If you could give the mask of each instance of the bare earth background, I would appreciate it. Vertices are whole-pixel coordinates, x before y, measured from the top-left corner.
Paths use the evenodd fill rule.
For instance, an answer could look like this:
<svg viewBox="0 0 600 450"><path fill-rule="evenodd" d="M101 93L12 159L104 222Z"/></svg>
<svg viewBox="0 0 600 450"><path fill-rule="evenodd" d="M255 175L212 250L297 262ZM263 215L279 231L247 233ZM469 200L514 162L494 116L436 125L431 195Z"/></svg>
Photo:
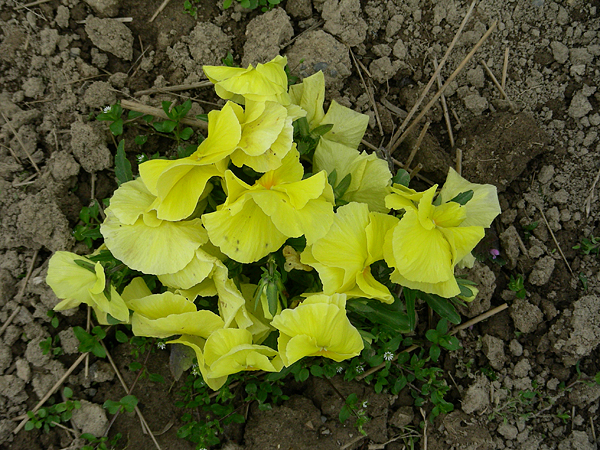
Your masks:
<svg viewBox="0 0 600 450"><path fill-rule="evenodd" d="M199 0L196 19L183 12L183 0L172 0L152 23L148 23L161 1L55 0L29 7L12 0L0 0L0 325L20 308L0 338L0 449L55 449L79 447L63 429L12 433L18 422L10 420L30 410L78 357L72 325L86 326L86 309L61 314L59 328L51 327L47 313L58 301L44 282L49 255L56 250L89 251L71 236L81 208L93 198L106 199L116 187L112 170L115 147L105 124L91 120L104 107L124 98L160 108L160 101L194 100L192 114L201 114L223 103L207 88L139 95L143 90L203 81L202 64L219 64L230 50L237 65L268 61L278 53L287 55L292 74L302 77L324 70L329 98L369 115L372 119L365 139L377 148L386 145L434 71L433 57L441 60L471 2L456 0L290 0L267 14L235 7L225 11L207 0ZM600 0L480 0L441 74L445 80L496 19L496 30L445 93L457 148L462 150L463 175L470 180L498 185L503 212L496 222L486 248L498 247L507 264L502 267L490 261L477 265L471 277L480 284L481 298L462 312L467 319L507 302L508 310L458 334L463 349L442 355L455 411L428 425L422 449L598 449L600 386L573 382L600 372L600 257L572 249L582 238L600 234L597 178L600 166L600 90ZM360 440L352 425L341 426L336 418L342 403L325 381L316 379L287 387L290 400L266 413L250 407L247 424L227 429L225 449L402 449L402 440L387 442L423 419L408 393L374 395L371 386L332 380L344 395L354 392L369 402L368 438ZM169 392L168 352L159 350L148 361L150 371L164 375L167 385L141 380L134 392L153 431L168 430L156 438L163 449L186 449L194 446L175 437L181 411L174 407L178 384ZM66 381L84 405L74 425L100 435L108 420L100 404L124 395L109 363L91 358L88 380L82 363ZM455 157L439 103L425 117L431 124L412 165L423 163L422 176L440 184ZM110 431L124 433L121 445L134 449L154 448L133 414L122 414ZM110 351L129 384L136 375L127 370L131 349L109 337ZM172 142L153 134L141 150L148 154L172 151ZM55 335L66 354L55 359L42 354L38 343ZM513 108L492 83L485 66L500 80L506 48L509 52L505 90ZM507 287L509 275L525 277L526 299L518 299ZM132 163L140 149L132 142L136 134L149 131L128 126L125 138ZM421 127L393 155L405 162ZM526 390L537 392L531 405L518 401ZM34 269L25 287L24 283L29 267ZM132 17L131 22L114 21L119 17ZM539 224L528 236L527 225Z"/></svg>

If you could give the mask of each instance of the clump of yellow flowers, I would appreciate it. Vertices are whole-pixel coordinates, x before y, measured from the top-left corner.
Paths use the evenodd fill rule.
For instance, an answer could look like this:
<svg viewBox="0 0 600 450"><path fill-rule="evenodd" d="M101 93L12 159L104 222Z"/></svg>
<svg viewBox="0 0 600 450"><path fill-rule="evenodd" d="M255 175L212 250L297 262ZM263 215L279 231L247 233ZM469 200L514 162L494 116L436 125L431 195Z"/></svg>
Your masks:
<svg viewBox="0 0 600 450"><path fill-rule="evenodd" d="M368 118L333 101L324 111L325 81L321 71L288 88L284 57L277 56L273 61L248 68L204 67L207 76L215 85L216 93L227 101L223 107L208 114L208 136L191 156L178 159L153 159L140 164L138 178L121 184L111 199L101 231L106 245L88 257L58 251L50 260L47 281L61 301L55 309L62 310L86 303L92 307L100 324L130 323L134 335L165 338L193 349L203 379L213 389L219 389L233 372L258 370L276 372L307 356L320 356L340 361L359 355L364 348L363 337L348 315L347 304L358 299L387 305L401 302L399 286L443 299L472 297L454 275L455 266L473 266L473 250L500 211L495 186L470 184L451 168L441 191L435 185L421 193L393 181L387 162L357 149L368 124ZM122 279L117 289L110 274L126 265L130 275ZM385 265L388 272L373 269ZM105 261L118 261L109 268ZM147 284L150 278L160 282Z"/></svg>

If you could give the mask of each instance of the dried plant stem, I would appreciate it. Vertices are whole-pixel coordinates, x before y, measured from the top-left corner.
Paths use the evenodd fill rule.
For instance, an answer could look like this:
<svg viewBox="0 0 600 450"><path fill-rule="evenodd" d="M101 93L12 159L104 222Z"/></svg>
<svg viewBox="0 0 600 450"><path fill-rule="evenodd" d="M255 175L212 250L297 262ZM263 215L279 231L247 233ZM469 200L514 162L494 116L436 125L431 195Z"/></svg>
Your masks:
<svg viewBox="0 0 600 450"><path fill-rule="evenodd" d="M424 108L423 110L404 131L400 137L393 143L390 149L390 154L403 142L406 137L428 112L448 86L458 75L469 61L470 61L476 52L496 28L498 22L496 19L488 30L460 64L457 68L448 78L442 87Z"/></svg>
<svg viewBox="0 0 600 450"><path fill-rule="evenodd" d="M427 183L432 186L435 184L433 181L419 174L415 174L415 177ZM401 168L406 169L405 165L403 163L392 157L391 159L394 164Z"/></svg>
<svg viewBox="0 0 600 450"><path fill-rule="evenodd" d="M546 218L543 210L541 206L540 205L536 205L539 210L546 225L550 233L553 240L556 245L559 252L561 256L572 276L574 276L574 273L563 252L560 245L557 240Z"/></svg>
<svg viewBox="0 0 600 450"><path fill-rule="evenodd" d="M417 175L423 167L423 165L422 163L418 163L417 166L410 171L409 175L411 179Z"/></svg>
<svg viewBox="0 0 600 450"><path fill-rule="evenodd" d="M404 132L413 116L421 104L437 78L441 70L444 66L459 38L471 15L477 0L473 0L459 28L442 59L439 66L437 68L415 104L411 109L406 117L392 138L390 145L390 155L396 149L399 144L398 139Z"/></svg>
<svg viewBox="0 0 600 450"><path fill-rule="evenodd" d="M126 109L150 115L164 119L169 119L165 112L161 109L145 105L141 103L133 101L127 100L121 100L121 106ZM208 130L208 126L207 122L202 121L194 119L186 118L182 118L180 123L194 127L199 128L205 131Z"/></svg>
<svg viewBox="0 0 600 450"><path fill-rule="evenodd" d="M18 314L21 308L21 305L18 305L8 318L0 330L0 336L3 334L7 327L11 324L14 319Z"/></svg>
<svg viewBox="0 0 600 450"><path fill-rule="evenodd" d="M159 88L154 88L138 91L134 93L134 96L149 95L157 93L172 92L177 92L184 91L206 87L212 86L214 84L209 81L202 81L196 83L177 85Z"/></svg>
<svg viewBox="0 0 600 450"><path fill-rule="evenodd" d="M156 18L164 9L168 4L171 1L169 0L164 0L162 3L153 15L149 20L148 23L152 23Z"/></svg>
<svg viewBox="0 0 600 450"><path fill-rule="evenodd" d="M34 413L38 411L41 407L55 392L75 369L83 360L86 357L87 353L82 353L79 357L65 373L54 385L44 396L36 405L31 411ZM29 417L27 415L13 431L14 434L17 434L25 425L29 421Z"/></svg>
<svg viewBox="0 0 600 450"><path fill-rule="evenodd" d="M407 160L406 161L405 165L407 169L407 171L416 155L416 154L420 147L428 129L430 125L430 124L429 120L425 125L421 131L413 148Z"/></svg>
<svg viewBox="0 0 600 450"><path fill-rule="evenodd" d="M449 332L450 335L453 335L460 331L487 319L492 316L508 308L507 303L502 305L484 313L474 318L467 322L456 327ZM366 371L360 375L356 377L356 380L359 381L372 374L380 370L386 366L385 362ZM409 353L416 349L420 347L419 345L413 345L401 351L400 353ZM395 355L391 361L396 361L399 355Z"/></svg>
<svg viewBox="0 0 600 450"><path fill-rule="evenodd" d="M460 148L456 148L456 172L460 175L462 175L462 151Z"/></svg>
<svg viewBox="0 0 600 450"><path fill-rule="evenodd" d="M26 4L22 4L15 7L16 10L27 8L50 2L52 0L39 0Z"/></svg>
<svg viewBox="0 0 600 450"><path fill-rule="evenodd" d="M20 136L11 123L2 111L0 111L0 113L11 131L14 135L24 151L32 165L36 171L36 172L41 173L39 168L33 159L31 155L25 146Z"/></svg>
<svg viewBox="0 0 600 450"><path fill-rule="evenodd" d="M600 168L590 189L589 193L584 203L584 209L586 213L586 217L589 217L589 215L591 211L591 203L593 199L594 195L594 191L600 177Z"/></svg>
<svg viewBox="0 0 600 450"><path fill-rule="evenodd" d="M419 408L421 414L423 418L424 427L423 430L423 450L428 450L428 437L427 433L428 421L425 413L423 409L424 408Z"/></svg>
<svg viewBox="0 0 600 450"><path fill-rule="evenodd" d="M136 405L134 409L140 420L143 434L149 434L153 442L158 450L162 450L141 411L137 405ZM119 380L127 395L131 392L127 385L113 359L105 345L103 341L100 342L106 353L108 359Z"/></svg>
<svg viewBox="0 0 600 450"><path fill-rule="evenodd" d="M440 98L442 106L444 117L448 132L450 143L452 148L454 148L455 144L448 108L445 96L443 92ZM441 74L438 73L437 80L438 89L441 89L443 85L441 77ZM434 57L434 67L436 71L438 67L437 58Z"/></svg>
<svg viewBox="0 0 600 450"><path fill-rule="evenodd" d="M509 99L507 94L502 86L498 81L491 70L484 61L481 61L481 62L487 73L496 87L499 91L502 96L508 101L512 111L516 113L516 108L513 102Z"/></svg>
<svg viewBox="0 0 600 450"><path fill-rule="evenodd" d="M504 90L505 89L506 85L507 74L509 57L509 49L508 47L505 49L503 67L501 81L501 86Z"/></svg>
<svg viewBox="0 0 600 450"><path fill-rule="evenodd" d="M347 47L354 63L364 88L367 94L375 115L376 120L380 131L380 135L382 136L384 135L377 107L373 96L372 91L365 81L362 75L361 67L368 73L366 69L356 58L350 47Z"/></svg>

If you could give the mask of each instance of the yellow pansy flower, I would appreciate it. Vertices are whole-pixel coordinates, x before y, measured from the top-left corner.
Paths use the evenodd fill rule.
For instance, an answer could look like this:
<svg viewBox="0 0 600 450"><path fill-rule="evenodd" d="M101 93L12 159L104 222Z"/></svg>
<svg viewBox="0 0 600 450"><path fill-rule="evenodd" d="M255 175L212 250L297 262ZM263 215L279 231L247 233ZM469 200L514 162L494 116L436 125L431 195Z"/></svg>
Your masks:
<svg viewBox="0 0 600 450"><path fill-rule="evenodd" d="M228 256L238 262L247 263L256 261L281 247L289 237L305 236L309 245L326 233L333 220L333 192L327 181L325 172L320 172L303 180L303 168L299 161L299 155L295 147L284 159L280 168L266 173L251 187L228 170L225 175L226 186L228 197L224 204L219 206L216 212L203 215L202 219L212 243L216 245Z"/></svg>
<svg viewBox="0 0 600 450"><path fill-rule="evenodd" d="M52 256L49 263L46 281L58 298L64 299L53 308L58 311L76 307L82 303L88 304L94 311L100 324L108 325L108 314L119 321L129 323L129 311L124 301L112 285L107 286L103 266L98 262L93 262L86 258L69 252L59 251Z"/></svg>
<svg viewBox="0 0 600 450"><path fill-rule="evenodd" d="M188 221L171 222L158 219L156 211L150 208L155 198L148 190L140 177L138 179L122 184L113 196L110 207L106 209L106 218L100 228L107 247L115 257L131 268L145 273L158 275L177 272L182 269L194 258L196 249L208 241L208 236L199 218Z"/></svg>
<svg viewBox="0 0 600 450"><path fill-rule="evenodd" d="M182 296L167 291L161 294L155 294L128 301L129 307L134 311L131 321L133 333L138 336L164 338L176 335L191 335L206 338L216 330L222 328L224 324L222 319L213 312L206 310L197 310L195 304Z"/></svg>
<svg viewBox="0 0 600 450"><path fill-rule="evenodd" d="M203 70L210 81L215 84L215 90L218 96L227 100L232 100L240 104L244 104L246 100L257 101L274 101L286 106L291 102L287 90L288 83L284 68L287 63L287 58L278 55L271 61L265 64L257 64L255 69L251 64L247 69L221 66L203 66Z"/></svg>
<svg viewBox="0 0 600 450"><path fill-rule="evenodd" d="M386 303L392 303L394 299L387 287L375 280L371 273L370 264L383 259L383 245L385 234L399 221L395 217L369 211L368 206L363 203L351 203L339 208L335 214L334 221L327 234L311 246L307 246L301 256L301 262L315 268L318 272L323 285L324 294L344 293L351 297L359 297L374 298Z"/></svg>
<svg viewBox="0 0 600 450"><path fill-rule="evenodd" d="M315 171L325 170L330 175L335 169L336 175L336 185L348 175L350 175L350 184L340 199L346 202L355 202L366 203L371 211L386 213L390 211L385 204L385 197L390 191L392 175L386 162L375 155L359 151L344 144L325 139L321 139L315 150L313 161L313 167Z"/></svg>
<svg viewBox="0 0 600 450"><path fill-rule="evenodd" d="M227 376L215 377L211 377L208 372L208 368L205 362L203 350L206 342L206 340L197 336L184 335L177 339L169 341L166 344L180 344L185 345L194 350L197 360L198 368L206 384L215 391L221 388L227 380Z"/></svg>
<svg viewBox="0 0 600 450"><path fill-rule="evenodd" d="M329 296L322 294L309 296L296 309L285 309L272 320L271 325L279 330L278 349L285 366L289 366L306 356L322 356L339 362L359 355L364 347L363 341L358 331L347 318L345 309L346 299L346 294L336 294Z"/></svg>
<svg viewBox="0 0 600 450"><path fill-rule="evenodd" d="M426 191L420 194L406 188L392 194L385 200L388 206L400 206L405 212L398 224L386 234L384 248L384 255L386 263L395 269L391 276L392 281L407 287L448 298L460 294L460 289L454 277L454 268L458 262L471 252L484 235L484 228L480 226L461 226L466 216L466 209L455 202L444 203L438 206L433 205L437 184Z"/></svg>

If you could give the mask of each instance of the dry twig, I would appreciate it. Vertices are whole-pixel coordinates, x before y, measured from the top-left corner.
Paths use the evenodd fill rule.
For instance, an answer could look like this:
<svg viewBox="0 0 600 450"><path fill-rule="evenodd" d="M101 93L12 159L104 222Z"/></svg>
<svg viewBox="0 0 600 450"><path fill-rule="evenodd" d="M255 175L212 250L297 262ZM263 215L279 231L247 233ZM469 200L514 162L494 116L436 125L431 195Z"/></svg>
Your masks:
<svg viewBox="0 0 600 450"><path fill-rule="evenodd" d="M416 154L420 147L428 129L430 125L430 124L429 120L425 125L421 131L413 148L405 164L407 171L410 166Z"/></svg>
<svg viewBox="0 0 600 450"><path fill-rule="evenodd" d="M501 86L504 90L505 89L506 83L509 55L509 49L508 46L505 50L503 66L501 82Z"/></svg>
<svg viewBox="0 0 600 450"><path fill-rule="evenodd" d="M452 148L454 148L455 144L448 108L445 96L442 92L440 99L442 106L444 116L450 142ZM443 85L441 75L442 74L438 73L437 80L438 89L441 89ZM437 58L434 57L434 67L436 71L438 67Z"/></svg>
<svg viewBox="0 0 600 450"><path fill-rule="evenodd" d="M24 151L32 165L36 171L36 172L41 173L39 168L33 159L31 155L25 146L20 136L11 123L2 111L0 111L0 113L2 116L6 124L7 124L11 131L14 135Z"/></svg>
<svg viewBox="0 0 600 450"><path fill-rule="evenodd" d="M462 175L462 151L460 148L456 148L456 172L460 175Z"/></svg>
<svg viewBox="0 0 600 450"><path fill-rule="evenodd" d="M484 61L481 61L481 62L487 73L496 87L504 98L506 100L507 100L510 106L513 113L516 112L516 108L513 102L509 99L507 94L502 86L498 81L491 70Z"/></svg>
<svg viewBox="0 0 600 450"><path fill-rule="evenodd" d="M156 18L164 9L168 4L171 1L169 0L164 0L162 3L153 15L149 20L148 23L152 23Z"/></svg>
<svg viewBox="0 0 600 450"><path fill-rule="evenodd" d="M357 60L354 54L349 46L347 46L350 54L355 65L365 91L367 94L375 115L376 120L382 137L384 134L379 115L377 107L374 99L372 91L365 81L362 75L361 67L366 73L370 75L368 71L364 65Z"/></svg>
<svg viewBox="0 0 600 450"><path fill-rule="evenodd" d="M445 64L450 54L457 42L472 13L477 0L473 0L461 24L440 63L419 98L406 117L392 138L390 145L390 155L397 148L400 143L398 140L401 135L405 132L409 122L423 101Z"/></svg>
<svg viewBox="0 0 600 450"><path fill-rule="evenodd" d="M134 96L149 95L157 93L173 92L177 92L184 91L206 87L212 86L214 84L208 80L199 82L181 85L177 85L159 88L154 88L138 91L134 93Z"/></svg>
<svg viewBox="0 0 600 450"><path fill-rule="evenodd" d="M394 142L390 149L390 154L403 142L406 137L428 112L448 86L458 75L481 46L496 28L498 22L496 19L488 30L459 65L455 71L450 75L442 87L424 108L423 110L404 131L400 137Z"/></svg>
<svg viewBox="0 0 600 450"><path fill-rule="evenodd" d="M537 208L538 208L545 223L549 232L550 232L552 238L557 247L558 250L561 256L572 276L574 276L574 273L563 252L560 245L557 240L552 229L551 228L545 216L544 212L542 208L539 204L536 204Z"/></svg>
<svg viewBox="0 0 600 450"><path fill-rule="evenodd" d="M157 108L145 105L141 103L133 101L127 100L121 100L121 105L123 108L158 117L168 120L169 118L162 109ZM208 126L207 122L202 121L195 119L186 118L182 118L180 123L202 129L204 131L208 130Z"/></svg>
<svg viewBox="0 0 600 450"><path fill-rule="evenodd" d="M589 217L591 210L591 204L594 197L594 191L600 177L600 168L590 189L589 193L584 203L584 208L586 215L586 217Z"/></svg>

